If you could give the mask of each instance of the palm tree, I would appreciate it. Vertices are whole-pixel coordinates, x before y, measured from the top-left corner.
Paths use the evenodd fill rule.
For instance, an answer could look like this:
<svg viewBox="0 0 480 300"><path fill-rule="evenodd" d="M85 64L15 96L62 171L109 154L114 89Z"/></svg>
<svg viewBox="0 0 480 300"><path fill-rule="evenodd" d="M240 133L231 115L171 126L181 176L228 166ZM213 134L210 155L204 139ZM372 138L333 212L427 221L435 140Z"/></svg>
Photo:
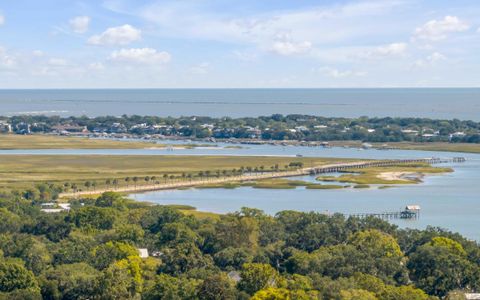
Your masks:
<svg viewBox="0 0 480 300"><path fill-rule="evenodd" d="M136 177L133 177L133 180L135 184L135 189L137 189L137 185L138 177L134 176Z"/></svg>
<svg viewBox="0 0 480 300"><path fill-rule="evenodd" d="M94 192L97 185L96 181L93 181L91 185L92 185Z"/></svg>
<svg viewBox="0 0 480 300"><path fill-rule="evenodd" d="M165 183L166 183L169 176L168 174L164 174L163 177L165 181Z"/></svg>
<svg viewBox="0 0 480 300"><path fill-rule="evenodd" d="M88 190L91 186L91 182L90 181L86 181L84 184L84 185L87 189Z"/></svg>
<svg viewBox="0 0 480 300"><path fill-rule="evenodd" d="M124 179L127 185L127 189L128 188L130 179L130 177L127 177Z"/></svg>
<svg viewBox="0 0 480 300"><path fill-rule="evenodd" d="M118 184L118 179L113 179L112 184L113 182L114 188L115 189L116 189Z"/></svg>

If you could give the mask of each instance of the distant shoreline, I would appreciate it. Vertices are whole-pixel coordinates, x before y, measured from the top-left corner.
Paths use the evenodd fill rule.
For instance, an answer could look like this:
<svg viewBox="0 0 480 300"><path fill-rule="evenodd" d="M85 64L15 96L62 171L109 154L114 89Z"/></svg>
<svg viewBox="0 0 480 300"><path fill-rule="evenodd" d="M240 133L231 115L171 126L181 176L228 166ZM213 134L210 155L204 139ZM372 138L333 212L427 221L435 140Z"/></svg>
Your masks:
<svg viewBox="0 0 480 300"><path fill-rule="evenodd" d="M36 149L40 150L57 149L166 149L170 150L181 149L220 149L217 143L223 143L230 144L224 148L233 149L240 149L254 145L293 146L316 147L348 147L362 149L362 142L358 141L331 141L325 144L321 142L310 142L286 140L263 140L241 139L230 140L228 139L219 139L214 142L204 139L194 139L188 138L170 137L146 139L139 136L129 136L127 140L115 136L103 137L102 138L87 136L63 136L56 134L38 134L26 135L0 134L0 150L32 150ZM480 144L466 143L426 142L422 143L408 142L396 142L392 143L372 143L370 148L380 150L408 150L471 153L480 153ZM171 141L179 141L186 143L175 144L171 144Z"/></svg>

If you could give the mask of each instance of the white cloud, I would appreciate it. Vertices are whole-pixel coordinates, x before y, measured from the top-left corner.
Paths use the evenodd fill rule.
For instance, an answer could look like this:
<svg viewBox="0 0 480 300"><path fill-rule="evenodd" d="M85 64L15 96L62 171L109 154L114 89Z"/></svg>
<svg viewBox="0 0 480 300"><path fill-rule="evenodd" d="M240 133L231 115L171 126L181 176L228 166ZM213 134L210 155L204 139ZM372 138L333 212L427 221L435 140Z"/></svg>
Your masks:
<svg viewBox="0 0 480 300"><path fill-rule="evenodd" d="M210 69L211 65L207 62L203 62L190 68L190 73L197 75L203 75L208 73Z"/></svg>
<svg viewBox="0 0 480 300"><path fill-rule="evenodd" d="M433 53L429 56L427 58L429 61L434 62L444 60L447 58L445 56L438 52L435 52Z"/></svg>
<svg viewBox="0 0 480 300"><path fill-rule="evenodd" d="M448 58L442 54L438 52L435 52L433 53L425 58L426 59L420 59L415 61L414 66L419 67L425 67L435 65L437 62L446 60Z"/></svg>
<svg viewBox="0 0 480 300"><path fill-rule="evenodd" d="M141 39L141 30L137 29L129 24L125 24L125 25L117 27L113 27L109 28L102 33L98 35L93 36L88 39L88 43L94 45L126 45L132 42L137 41Z"/></svg>
<svg viewBox="0 0 480 300"><path fill-rule="evenodd" d="M6 49L0 46L0 71L2 68L6 68L9 69L14 68L17 64L17 59L13 56L9 54L8 54Z"/></svg>
<svg viewBox="0 0 480 300"><path fill-rule="evenodd" d="M50 58L47 63L51 66L54 67L63 67L68 65L68 63L65 59L59 58Z"/></svg>
<svg viewBox="0 0 480 300"><path fill-rule="evenodd" d="M339 70L335 68L329 67L323 67L318 70L320 73L333 78L357 77L359 77L367 75L367 72L360 71L346 70Z"/></svg>
<svg viewBox="0 0 480 300"><path fill-rule="evenodd" d="M407 49L407 44L405 43L393 43L383 46L377 47L373 52L374 55L387 56L396 56L405 54L405 53Z"/></svg>
<svg viewBox="0 0 480 300"><path fill-rule="evenodd" d="M70 19L69 22L71 29L76 33L82 34L88 31L89 25L91 20L90 17L86 16L77 16L77 17Z"/></svg>
<svg viewBox="0 0 480 300"><path fill-rule="evenodd" d="M415 29L415 38L433 41L438 41L447 38L448 34L458 32L462 32L467 30L470 28L468 24L455 16L446 16L440 20L430 20L422 26Z"/></svg>
<svg viewBox="0 0 480 300"><path fill-rule="evenodd" d="M153 64L163 64L167 63L171 60L171 56L168 52L162 51L158 52L156 49L148 48L132 48L128 49L123 49L115 51L109 56L112 61L132 63Z"/></svg>
<svg viewBox="0 0 480 300"><path fill-rule="evenodd" d="M252 62L257 60L258 59L258 55L256 52L246 51L236 50L232 52L233 56L239 60L246 62Z"/></svg>
<svg viewBox="0 0 480 300"><path fill-rule="evenodd" d="M376 47L353 49L346 49L344 56L348 56L350 60L366 59L383 59L393 57L399 57L403 56L407 53L408 45L405 43L393 43L389 44Z"/></svg>
<svg viewBox="0 0 480 300"><path fill-rule="evenodd" d="M5 17L4 16L0 14L0 26L4 25L5 23Z"/></svg>
<svg viewBox="0 0 480 300"><path fill-rule="evenodd" d="M286 56L306 53L312 49L312 43L308 41L298 42L293 42L289 36L285 36L274 42L272 46L272 51L278 54Z"/></svg>
<svg viewBox="0 0 480 300"><path fill-rule="evenodd" d="M202 5L202 2L192 0L178 1L167 0L165 1L153 1L139 8L134 6L129 7L123 1L123 7L116 1L109 1L105 4L107 8L136 16L156 25L155 34L165 37L212 40L237 44L247 44L252 45L264 51L285 55L304 53L309 51L313 45L324 46L330 44L338 45L347 42L352 38L358 39L369 38L376 35L386 35L404 28L393 21L388 14L398 7L404 5L404 0L361 0L343 4L310 6L305 8L282 10L272 10L267 12L239 15L235 13L235 8L220 13L216 10L211 9L213 5ZM386 26L378 26L379 18L387 19ZM278 35L287 35L291 38L287 40L278 39Z"/></svg>
<svg viewBox="0 0 480 300"><path fill-rule="evenodd" d="M96 62L92 63L88 65L88 69L97 71L101 71L105 69L105 67L103 63L99 62Z"/></svg>
<svg viewBox="0 0 480 300"><path fill-rule="evenodd" d="M40 50L34 50L33 52L32 50L32 55L35 57L40 57L44 56L44 52Z"/></svg>

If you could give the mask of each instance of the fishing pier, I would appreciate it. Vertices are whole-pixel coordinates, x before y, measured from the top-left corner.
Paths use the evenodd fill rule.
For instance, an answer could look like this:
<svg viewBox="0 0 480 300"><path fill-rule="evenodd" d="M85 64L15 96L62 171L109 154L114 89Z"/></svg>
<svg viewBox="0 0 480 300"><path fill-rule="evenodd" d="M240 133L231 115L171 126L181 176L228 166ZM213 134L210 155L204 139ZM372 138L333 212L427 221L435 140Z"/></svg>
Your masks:
<svg viewBox="0 0 480 300"><path fill-rule="evenodd" d="M420 216L420 206L418 205L407 205L404 210L391 212L373 213L364 213L350 214L347 216L355 217L359 218L374 217L386 220L393 219L418 219Z"/></svg>

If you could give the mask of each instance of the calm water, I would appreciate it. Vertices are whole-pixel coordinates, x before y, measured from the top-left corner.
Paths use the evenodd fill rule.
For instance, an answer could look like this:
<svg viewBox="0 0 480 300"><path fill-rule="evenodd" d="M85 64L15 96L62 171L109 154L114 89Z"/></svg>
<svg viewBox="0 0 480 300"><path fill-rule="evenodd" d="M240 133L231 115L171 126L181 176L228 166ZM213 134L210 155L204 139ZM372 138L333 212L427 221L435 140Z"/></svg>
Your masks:
<svg viewBox="0 0 480 300"><path fill-rule="evenodd" d="M368 189L310 190L299 188L292 190L280 190L254 189L246 187L233 190L223 189L196 189L173 191L164 191L133 195L136 200L149 201L161 204L182 204L191 205L201 210L223 213L237 210L244 206L259 208L270 214L283 210L289 210L352 213L366 212L370 213L400 210L409 204L419 204L422 209L420 219L416 220L399 220L391 221L403 227L422 228L431 225L447 228L453 231L457 231L470 238L480 240L480 209L478 193L479 189L477 185L480 179L480 163L471 161L463 165L455 166L455 173L444 175L427 177L425 183L418 185L411 185L379 190L375 188Z"/></svg>
<svg viewBox="0 0 480 300"><path fill-rule="evenodd" d="M428 225L438 226L459 232L468 237L480 241L480 199L478 182L480 182L480 155L469 159L466 163L449 165L456 169L454 173L426 177L424 183L416 185L407 185L386 189L379 189L375 187L368 189L312 190L301 188L290 190L253 189L248 187L244 187L233 190L229 189L197 189L149 192L142 194L131 195L135 200L153 202L161 204L184 204L193 206L202 211L209 211L223 213L236 211L245 206L259 208L270 214L283 210L352 213L370 213L401 210L408 204L417 204L421 206L421 217L417 220L393 220L398 226L423 229ZM314 181L313 177L307 176L299 179Z"/></svg>
<svg viewBox="0 0 480 300"><path fill-rule="evenodd" d="M456 118L480 121L480 88L460 89L440 89L430 88L428 89L144 89L54 90L0 90L0 115L39 114L68 116L73 115L85 115L89 116L130 114L168 116L195 115L216 116L214 117L229 116L234 117L268 115L275 113L290 114L304 114L341 117L376 116L385 116L424 117L450 119Z"/></svg>
<svg viewBox="0 0 480 300"><path fill-rule="evenodd" d="M377 189L311 190L300 188L289 190L254 189L246 187L233 190L229 189L196 189L152 192L130 196L141 201L147 201L163 204L187 204L202 210L222 213L235 211L244 206L259 208L270 214L289 209L304 211L355 213L365 212L370 213L400 210L408 204L419 204L422 208L420 220L399 220L391 221L403 227L424 228L428 225L440 226L461 233L470 238L480 240L480 207L479 202L480 186L480 155L442 152L398 150L371 150L363 151L347 148L316 148L289 146L285 147L265 145L238 149L223 148L225 144L219 144L220 147L169 151L165 150L145 150L141 149L129 150L44 150L0 151L0 154L72 154L167 155L270 155L293 156L300 154L306 157L341 157L387 159L465 156L468 162L457 164L446 164L454 168L454 173L426 177L425 182L417 185L407 185L386 189ZM309 176L300 179L313 181L315 179Z"/></svg>
<svg viewBox="0 0 480 300"><path fill-rule="evenodd" d="M270 214L286 209L306 211L353 213L370 213L401 210L406 204L419 204L422 208L420 220L398 220L392 221L403 227L424 228L428 225L440 226L461 233L470 238L480 240L480 186L480 154L470 154L424 151L394 150L368 150L362 151L352 148L332 148L259 145L248 145L241 149L225 148L227 144L218 144L219 147L176 150L170 151L163 149L148 150L144 149L115 149L83 150L73 149L51 150L0 150L0 155L19 154L44 154L59 155L72 154L119 155L259 155L294 156L299 153L306 157L338 157L384 159L417 158L438 157L444 158L462 156L467 157L467 162L458 164L446 164L454 168L454 173L426 177L425 183L415 185L408 185L387 189L375 189L311 190L300 188L293 190L254 189L246 187L233 190L229 189L196 189L152 192L143 194L131 195L134 199L162 204L185 204L194 206L203 211L210 211L222 213L235 211L244 206L259 208ZM313 181L315 179L309 176L300 179Z"/></svg>

